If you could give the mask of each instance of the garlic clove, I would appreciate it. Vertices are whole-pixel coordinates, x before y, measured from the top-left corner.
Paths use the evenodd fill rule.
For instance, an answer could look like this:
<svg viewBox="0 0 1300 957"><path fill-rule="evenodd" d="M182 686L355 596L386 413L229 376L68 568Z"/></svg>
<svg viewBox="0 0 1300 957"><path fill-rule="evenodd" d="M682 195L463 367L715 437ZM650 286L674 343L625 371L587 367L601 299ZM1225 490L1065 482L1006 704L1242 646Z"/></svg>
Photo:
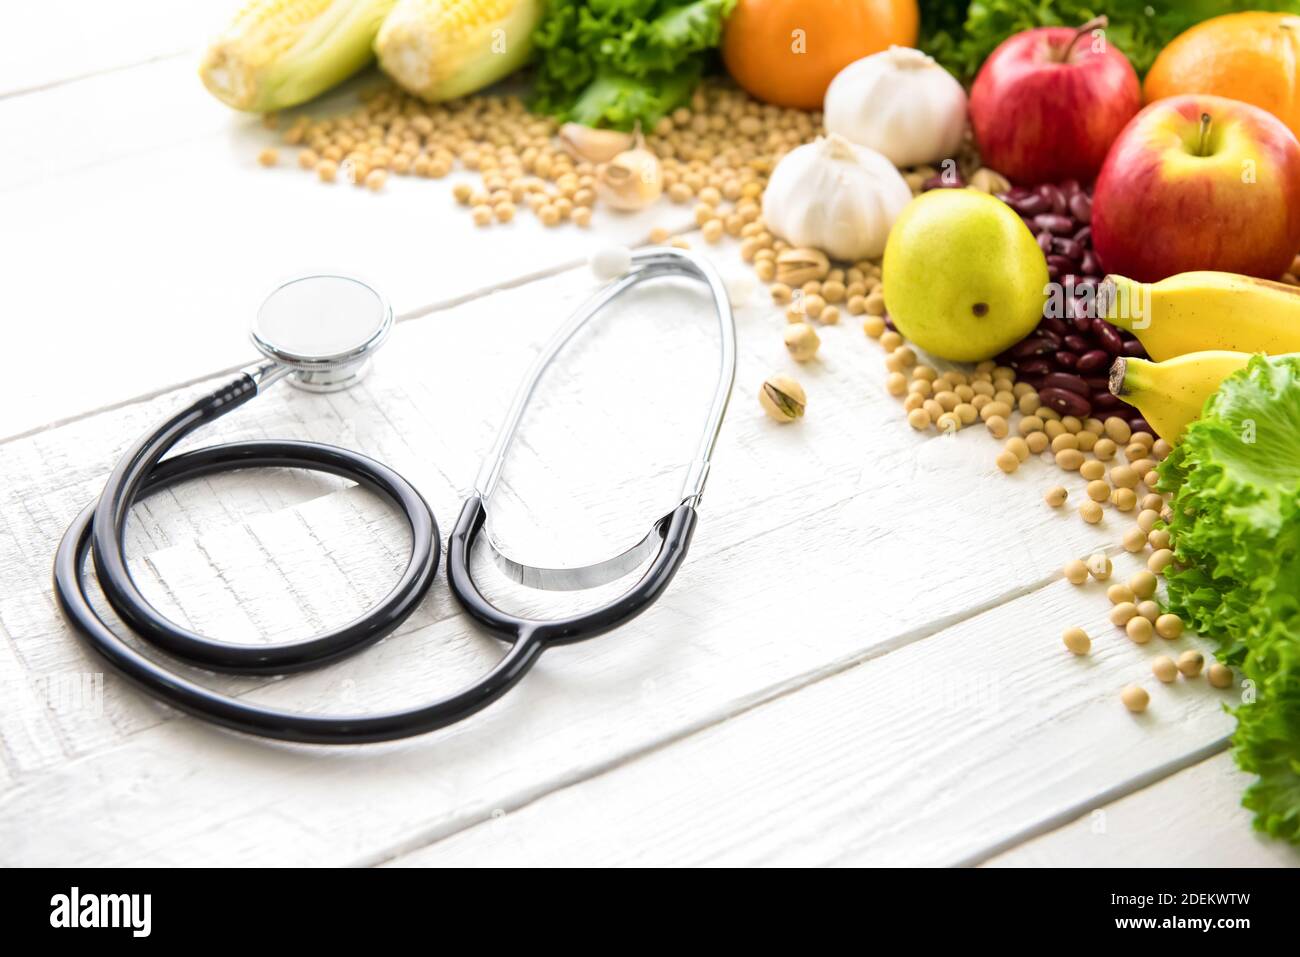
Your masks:
<svg viewBox="0 0 1300 957"><path fill-rule="evenodd" d="M641 145L620 153L607 163L597 168L597 193L602 202L611 208L624 211L635 211L646 207L659 199L663 191L662 169L658 157L652 152Z"/></svg>
<svg viewBox="0 0 1300 957"><path fill-rule="evenodd" d="M635 144L634 134L613 130L594 128L577 123L570 122L562 125L558 133L560 143L565 152L576 159L593 163L609 162L621 153L632 148Z"/></svg>

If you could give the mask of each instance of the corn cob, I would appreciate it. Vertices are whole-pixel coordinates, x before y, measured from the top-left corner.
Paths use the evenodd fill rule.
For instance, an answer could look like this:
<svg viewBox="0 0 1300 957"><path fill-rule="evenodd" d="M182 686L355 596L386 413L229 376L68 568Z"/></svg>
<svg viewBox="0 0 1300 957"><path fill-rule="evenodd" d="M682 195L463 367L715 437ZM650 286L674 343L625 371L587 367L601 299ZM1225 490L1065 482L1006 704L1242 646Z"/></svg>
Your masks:
<svg viewBox="0 0 1300 957"><path fill-rule="evenodd" d="M544 0L400 0L384 22L374 45L382 68L404 89L428 101L443 101L472 93L514 72L526 62L531 51L531 38L544 10Z"/></svg>
<svg viewBox="0 0 1300 957"><path fill-rule="evenodd" d="M394 0L249 0L224 33L205 52L199 74L209 91L233 108L255 112L269 112L293 106L317 96L364 67L373 57L372 45L382 20L394 6Z"/></svg>

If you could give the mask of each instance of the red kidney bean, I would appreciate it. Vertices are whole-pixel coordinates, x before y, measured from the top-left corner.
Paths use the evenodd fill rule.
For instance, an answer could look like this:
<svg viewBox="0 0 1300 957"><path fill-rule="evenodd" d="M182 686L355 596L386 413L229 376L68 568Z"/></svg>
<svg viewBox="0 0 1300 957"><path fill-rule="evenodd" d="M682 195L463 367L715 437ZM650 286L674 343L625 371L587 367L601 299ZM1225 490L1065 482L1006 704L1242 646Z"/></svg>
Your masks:
<svg viewBox="0 0 1300 957"><path fill-rule="evenodd" d="M1015 187L997 197L1012 206L1034 235L1047 263L1049 277L1066 291L1065 299L1052 298L1063 312L1043 316L1038 327L1020 343L1005 351L997 360L1016 369L1018 379L1040 390L1044 403L1051 406L1043 394L1067 393L1106 413L1140 418L1140 413L1109 394L1107 372L1113 358L1120 355L1145 357L1146 352L1136 340L1097 317L1095 296L1104 269L1092 249L1091 194L1076 181L1068 180L1057 184L1041 184L1035 187Z"/></svg>
<svg viewBox="0 0 1300 957"><path fill-rule="evenodd" d="M1068 328L1063 320L1052 316L1046 316L1041 320L1038 328L1040 332L1044 331L1049 332L1059 337L1065 337L1068 333Z"/></svg>
<svg viewBox="0 0 1300 957"><path fill-rule="evenodd" d="M1093 332L1102 348L1106 349L1111 355L1118 356L1123 352L1123 340L1115 328L1100 318L1096 318L1091 321L1091 327Z"/></svg>
<svg viewBox="0 0 1300 957"><path fill-rule="evenodd" d="M1024 340L1009 350L1009 357L1013 359L1028 359L1055 351L1056 346L1045 337L1041 332Z"/></svg>
<svg viewBox="0 0 1300 957"><path fill-rule="evenodd" d="M1065 194L1057 187L1051 184L1043 184L1038 189L1038 193L1051 204L1052 211L1055 215L1062 216L1067 212L1068 206Z"/></svg>
<svg viewBox="0 0 1300 957"><path fill-rule="evenodd" d="M1085 381L1079 376L1068 373L1058 372L1053 372L1044 376L1043 385L1047 387L1065 389L1086 397L1090 391Z"/></svg>
<svg viewBox="0 0 1300 957"><path fill-rule="evenodd" d="M922 186L922 190L927 191L936 189L955 188L964 188L966 185L959 175L949 176L942 173L924 180Z"/></svg>
<svg viewBox="0 0 1300 957"><path fill-rule="evenodd" d="M1117 409L1122 404L1119 399L1108 391L1097 391L1091 396L1093 409L1099 411L1111 411Z"/></svg>
<svg viewBox="0 0 1300 957"><path fill-rule="evenodd" d="M1020 198L1010 198L1006 201L1014 209L1023 216L1032 216L1047 212L1052 208L1050 202L1038 194L1030 194Z"/></svg>
<svg viewBox="0 0 1300 957"><path fill-rule="evenodd" d="M1063 415L1069 415L1081 418L1085 418L1091 415L1093 406L1085 396L1073 391L1044 385L1038 391L1038 395L1042 403Z"/></svg>
<svg viewBox="0 0 1300 957"><path fill-rule="evenodd" d="M1110 354L1105 349L1092 349L1079 356L1076 368L1078 372L1088 372L1109 367L1111 360Z"/></svg>
<svg viewBox="0 0 1300 957"><path fill-rule="evenodd" d="M1034 217L1034 224L1036 228L1060 236L1069 236L1073 234L1076 228L1075 223L1066 216L1050 213L1044 213Z"/></svg>
<svg viewBox="0 0 1300 957"><path fill-rule="evenodd" d="M1138 416L1129 420L1128 423L1133 432L1146 432L1153 435L1157 434L1145 418Z"/></svg>
<svg viewBox="0 0 1300 957"><path fill-rule="evenodd" d="M1065 257L1077 263L1082 258L1084 251L1082 244L1072 239L1056 237L1052 239L1052 251L1057 254Z"/></svg>

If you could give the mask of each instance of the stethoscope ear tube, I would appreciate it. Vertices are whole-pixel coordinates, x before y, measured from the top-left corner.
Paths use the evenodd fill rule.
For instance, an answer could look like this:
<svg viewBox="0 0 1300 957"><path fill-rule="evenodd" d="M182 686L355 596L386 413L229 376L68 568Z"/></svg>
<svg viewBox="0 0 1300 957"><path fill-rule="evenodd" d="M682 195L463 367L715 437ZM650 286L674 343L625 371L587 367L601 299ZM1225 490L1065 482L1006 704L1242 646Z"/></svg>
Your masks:
<svg viewBox="0 0 1300 957"><path fill-rule="evenodd" d="M547 646L575 643L606 633L626 623L647 609L665 590L685 559L698 519L696 508L684 501L657 523L654 529L662 541L648 567L633 587L612 601L591 611L562 619L541 620L518 617L505 612L485 598L474 579L470 566L475 542L483 530L487 517L486 505L480 497L474 496L465 502L449 542L447 563L449 583L455 597L468 614L486 630L504 641L514 642L524 637Z"/></svg>

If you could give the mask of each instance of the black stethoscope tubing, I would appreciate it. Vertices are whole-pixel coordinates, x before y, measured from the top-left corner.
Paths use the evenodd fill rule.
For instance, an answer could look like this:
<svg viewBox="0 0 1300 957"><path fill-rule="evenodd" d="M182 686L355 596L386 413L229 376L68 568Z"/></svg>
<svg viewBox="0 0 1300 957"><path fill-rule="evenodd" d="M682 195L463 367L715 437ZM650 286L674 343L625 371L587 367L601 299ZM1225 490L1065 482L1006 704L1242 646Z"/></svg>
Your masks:
<svg viewBox="0 0 1300 957"><path fill-rule="evenodd" d="M54 593L65 616L94 652L142 690L186 713L242 733L301 743L354 744L392 740L426 733L460 721L491 704L515 685L549 647L577 642L606 633L640 614L664 592L685 558L697 521L697 507L735 373L734 325L723 285L713 269L678 249L653 249L633 254L634 270L588 303L554 339L523 386L474 494L466 500L449 543L448 576L454 598L480 626L510 646L500 661L472 686L424 705L380 714L316 715L265 706L207 688L162 665L115 634L88 599L84 565L92 555L100 590L123 623L147 644L193 666L224 674L283 675L332 663L382 639L408 618L425 596L436 573L441 547L439 528L424 498L394 470L358 453L313 441L253 441L218 444L164 458L175 445L197 428L241 406L259 393L260 374L245 373L181 410L134 444L114 468L100 497L81 512L66 531L54 559ZM721 373L700 450L688 473L681 503L657 521L644 543L655 549L648 567L628 591L594 610L565 618L546 620L520 618L494 606L479 590L471 570L472 551L487 521L487 502L523 410L546 366L572 335L624 289L647 279L678 273L704 281L713 292L722 338ZM348 624L305 640L263 645L235 644L211 639L172 622L151 605L132 580L125 554L125 526L134 503L174 484L223 471L260 467L296 468L334 474L368 488L390 500L406 517L412 536L411 556L395 587L375 606Z"/></svg>
<svg viewBox="0 0 1300 957"><path fill-rule="evenodd" d="M519 641L476 686L425 705L387 713L331 716L305 714L262 705L207 688L161 665L118 636L103 620L88 600L84 567L92 548L100 588L118 616L142 639L184 661L212 671L242 674L288 673L326 664L380 640L408 617L427 593L437 569L441 545L437 524L426 502L407 481L387 466L354 452L313 442L255 441L215 445L163 459L167 452L191 431L245 403L258 392L253 378L243 375L172 416L131 448L111 474L99 499L80 512L63 537L54 564L54 588L61 610L94 651L141 689L182 711L238 732L296 742L334 744L385 741L424 733L448 725L492 703L520 679L543 649L539 642ZM140 594L127 569L123 543L126 519L134 502L171 485L222 471L258 467L296 468L325 472L357 482L391 500L406 517L412 536L411 558L394 588L370 611L344 626L303 641L256 646L230 644L201 636L166 619Z"/></svg>

